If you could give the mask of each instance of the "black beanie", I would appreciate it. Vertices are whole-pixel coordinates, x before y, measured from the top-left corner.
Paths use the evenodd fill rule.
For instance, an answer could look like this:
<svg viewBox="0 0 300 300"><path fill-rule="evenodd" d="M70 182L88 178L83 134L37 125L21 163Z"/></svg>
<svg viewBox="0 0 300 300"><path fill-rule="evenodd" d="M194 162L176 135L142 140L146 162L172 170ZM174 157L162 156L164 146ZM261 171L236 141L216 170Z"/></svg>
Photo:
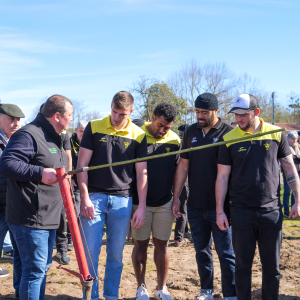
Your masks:
<svg viewBox="0 0 300 300"><path fill-rule="evenodd" d="M195 103L195 108L200 108L209 110L213 110L218 109L218 102L217 98L214 94L208 93L203 93L196 98Z"/></svg>

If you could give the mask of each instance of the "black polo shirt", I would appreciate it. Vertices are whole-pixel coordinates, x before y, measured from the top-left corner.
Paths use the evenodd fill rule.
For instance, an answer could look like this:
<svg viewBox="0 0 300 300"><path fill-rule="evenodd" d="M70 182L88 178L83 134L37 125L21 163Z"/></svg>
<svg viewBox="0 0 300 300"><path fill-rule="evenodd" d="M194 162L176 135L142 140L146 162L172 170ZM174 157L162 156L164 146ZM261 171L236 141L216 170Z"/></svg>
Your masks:
<svg viewBox="0 0 300 300"><path fill-rule="evenodd" d="M179 161L179 154L165 157L157 158L147 161L148 187L146 205L152 207L158 207L164 205L172 199L172 193L173 179L176 167ZM155 139L148 131L146 126L150 124L150 121L141 127L146 134L147 140L147 151L149 156L167 153L177 151L180 149L180 139L177 134L170 130L160 139ZM133 204L138 204L137 191L133 197Z"/></svg>
<svg viewBox="0 0 300 300"><path fill-rule="evenodd" d="M183 159L189 159L188 181L189 183L189 195L187 205L191 207L208 210L216 210L215 189L215 183L217 175L218 147L213 147L180 154ZM213 127L205 134L201 127L199 127L198 123L193 124L187 128L184 134L182 142L182 149L201 146L218 142L222 139L223 135L227 133L233 129L233 127L219 118L220 122Z"/></svg>
<svg viewBox="0 0 300 300"><path fill-rule="evenodd" d="M232 207L243 207L261 211L278 209L281 205L280 200L279 164L278 159L286 157L291 153L285 133L279 132L254 138L250 140L228 144L220 146L219 153L218 163L224 165L231 165L231 181L229 185L229 194ZM246 132L237 127L229 133L224 136L224 141L251 135L253 133ZM279 127L265 123L261 118L261 129L258 133L279 129Z"/></svg>
<svg viewBox="0 0 300 300"><path fill-rule="evenodd" d="M147 156L147 144L145 132L128 119L128 125L123 129L118 131L111 125L110 116L89 122L85 130L80 144L80 148L85 148L93 151L89 166L95 166L145 157ZM98 192L106 194L128 196L132 196L132 192L133 184L136 184L135 179L135 165L133 163L123 165L93 170L88 172L88 188L89 192Z"/></svg>

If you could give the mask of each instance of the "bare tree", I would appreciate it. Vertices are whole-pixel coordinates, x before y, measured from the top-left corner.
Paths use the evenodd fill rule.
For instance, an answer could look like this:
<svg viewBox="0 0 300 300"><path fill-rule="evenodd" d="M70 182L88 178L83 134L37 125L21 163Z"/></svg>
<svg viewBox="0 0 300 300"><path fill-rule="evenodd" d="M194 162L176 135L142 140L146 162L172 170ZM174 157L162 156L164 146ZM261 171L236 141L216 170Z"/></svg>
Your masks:
<svg viewBox="0 0 300 300"><path fill-rule="evenodd" d="M206 64L202 66L194 59L188 62L183 68L176 72L175 72L169 77L167 82L174 92L174 93L183 97L186 102L186 122L195 123L195 117L194 102L198 95L207 92L215 94L219 100L219 109L221 113L225 110L225 106L232 102L232 97L231 93L235 85L235 78L233 74L224 63Z"/></svg>

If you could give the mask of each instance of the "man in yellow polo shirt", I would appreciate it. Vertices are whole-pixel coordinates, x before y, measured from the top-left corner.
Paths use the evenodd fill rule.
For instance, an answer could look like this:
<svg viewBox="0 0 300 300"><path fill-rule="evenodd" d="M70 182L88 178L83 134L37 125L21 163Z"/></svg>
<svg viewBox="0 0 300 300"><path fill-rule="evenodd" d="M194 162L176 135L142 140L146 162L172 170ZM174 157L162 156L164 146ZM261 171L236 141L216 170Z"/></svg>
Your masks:
<svg viewBox="0 0 300 300"><path fill-rule="evenodd" d="M129 226L131 214L133 188L136 184L139 201L139 206L132 218L132 228L136 229L144 225L147 188L147 162L139 162L95 170L78 174L77 177L81 200L81 220L95 273L89 261L89 268L92 276L98 276L98 264L104 225L106 223L107 237L106 250L107 254L103 293L104 299L118 299L118 294L122 270L122 255ZM105 118L89 122L85 129L80 145L77 168L100 165L139 158L147 157L147 144L145 132L130 121L129 116L133 110L134 99L130 93L122 91L114 96L111 105L111 115ZM99 299L98 279L93 283L92 294L92 300Z"/></svg>
<svg viewBox="0 0 300 300"><path fill-rule="evenodd" d="M134 239L134 248L132 254L132 260L137 281L137 300L149 300L149 296L145 284L145 277L147 254L147 248L149 243L151 232L155 249L154 252L154 260L157 271L157 287L154 292L154 297L159 300L172 300L166 285L169 263L168 242L170 238L173 224L175 218L172 213L172 193L173 179L179 159L179 155L173 155L169 156L148 160L147 168L148 172L148 189L146 203L146 211L145 224L139 228L133 228L132 235ZM147 141L148 156L173 152L180 149L180 137L171 130L170 130L176 117L177 112L176 107L168 103L161 103L158 104L154 110L152 117L152 122L146 122L141 128L146 133ZM139 197L133 195L133 213L139 208Z"/></svg>
<svg viewBox="0 0 300 300"><path fill-rule="evenodd" d="M279 167L278 158L285 173L286 177L295 197L295 203L290 213L290 217L295 218L300 216L299 179L288 144L285 132L277 132L245 141L226 144L219 147L218 166L218 174L216 183L217 223L221 230L229 229L229 222L224 211L224 202L228 187L229 193L233 245L236 257L235 280L238 299L251 299L251 270L257 241L262 265L262 299L278 299L280 274L279 265L282 236L282 227L283 215L280 200ZM236 121L240 125L222 137L225 141L262 132L266 132L279 128L275 126L265 123L259 116L260 111L257 98L248 94L242 94L236 99L230 112L235 114ZM228 186L230 174L231 180Z"/></svg>

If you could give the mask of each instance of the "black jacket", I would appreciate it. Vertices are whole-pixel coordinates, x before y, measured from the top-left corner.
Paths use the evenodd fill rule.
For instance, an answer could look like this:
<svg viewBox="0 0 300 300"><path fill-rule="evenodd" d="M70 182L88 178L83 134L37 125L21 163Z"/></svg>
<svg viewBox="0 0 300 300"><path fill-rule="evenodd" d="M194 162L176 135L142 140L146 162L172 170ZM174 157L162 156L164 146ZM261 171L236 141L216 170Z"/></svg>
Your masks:
<svg viewBox="0 0 300 300"><path fill-rule="evenodd" d="M5 210L6 205L6 201L7 183L7 178L2 176L0 176L0 212L4 212ZM1 134L0 137L0 158L5 148L5 146L3 142L1 140Z"/></svg>
<svg viewBox="0 0 300 300"><path fill-rule="evenodd" d="M63 147L63 139L55 130L51 124L40 112L35 120L22 128L15 134L11 138L0 160L0 175L8 177L8 182L6 212L6 222L11 224L40 229L54 229L58 228L62 206L62 199L58 183L51 185L47 185L41 182L43 168L52 168L56 169L67 165L67 157L64 152ZM24 144L29 141L29 147L22 147L18 146ZM34 153L30 153L30 145L32 145Z"/></svg>

